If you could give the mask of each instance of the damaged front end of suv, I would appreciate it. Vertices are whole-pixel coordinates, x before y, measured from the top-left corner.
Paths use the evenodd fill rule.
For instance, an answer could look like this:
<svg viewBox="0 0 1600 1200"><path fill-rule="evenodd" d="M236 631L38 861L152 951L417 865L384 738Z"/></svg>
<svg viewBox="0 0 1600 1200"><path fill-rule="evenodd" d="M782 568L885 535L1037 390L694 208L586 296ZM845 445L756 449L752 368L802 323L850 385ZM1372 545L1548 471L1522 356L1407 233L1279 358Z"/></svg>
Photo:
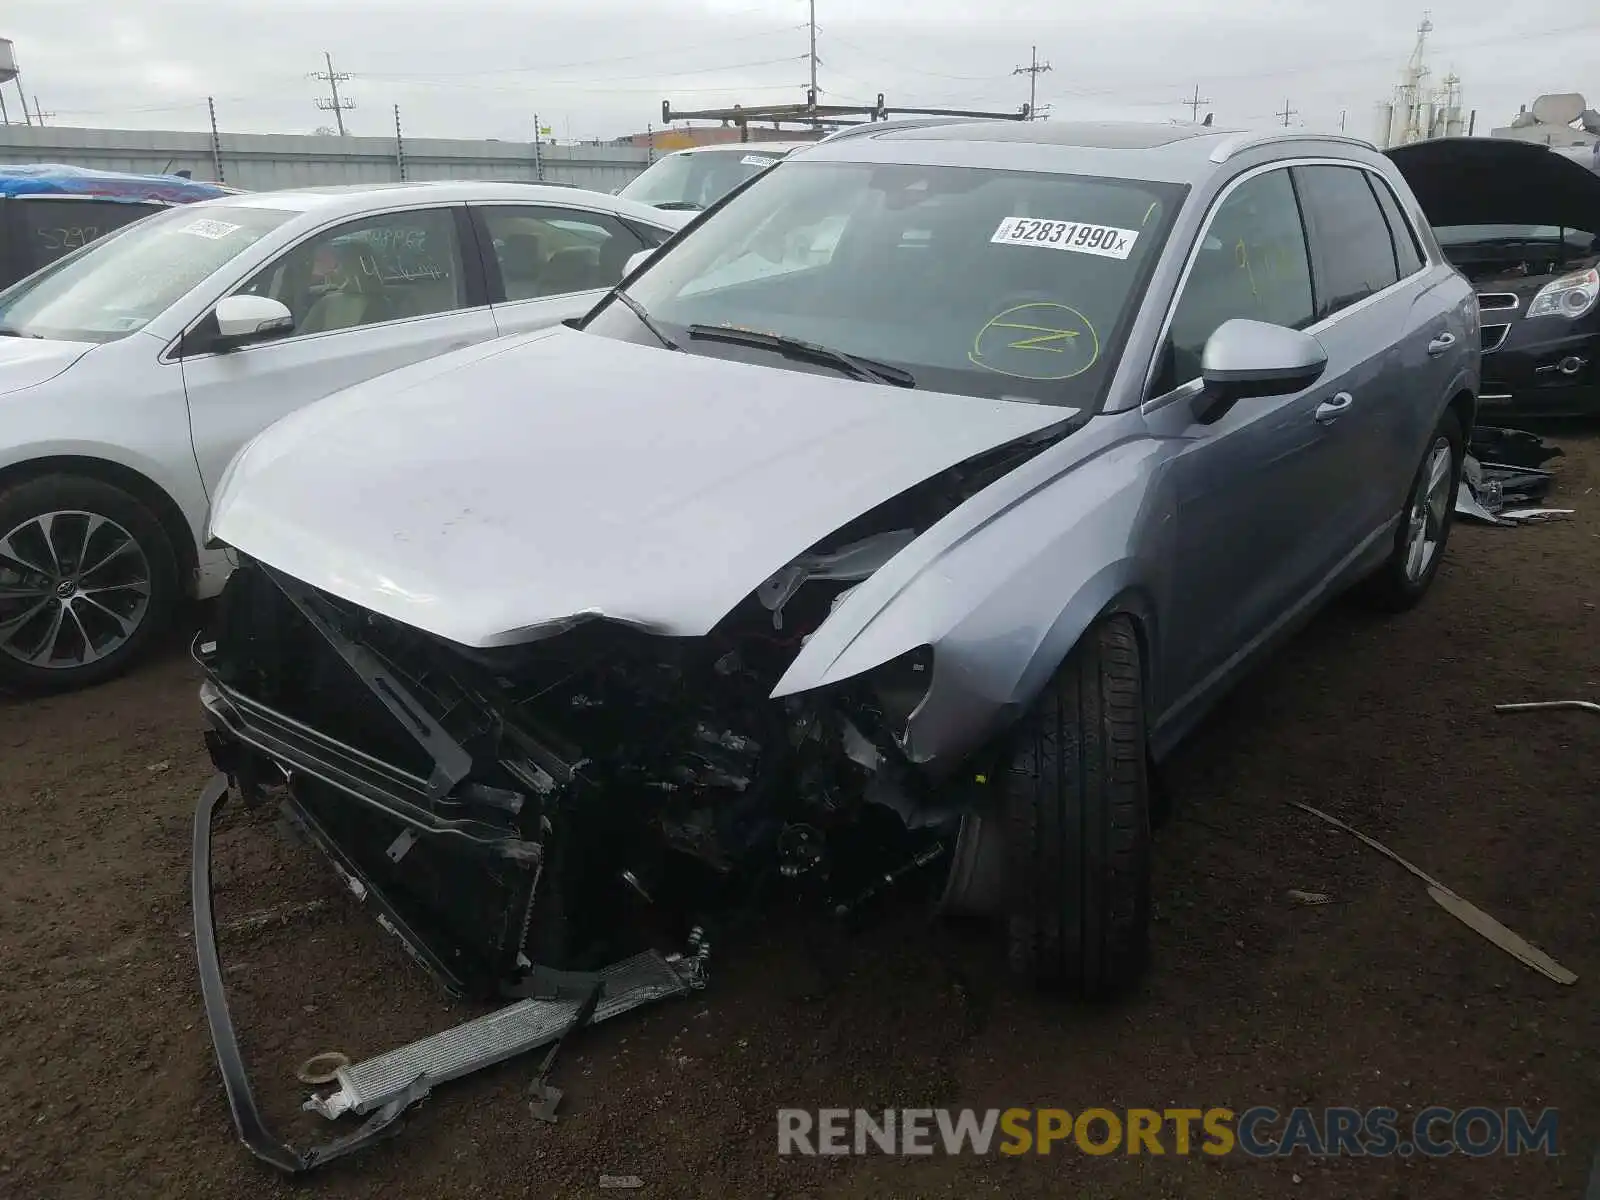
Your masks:
<svg viewBox="0 0 1600 1200"><path fill-rule="evenodd" d="M885 867L927 862L952 847L961 809L907 761L897 742L932 680L933 651L925 646L832 689L773 700L770 694L800 648L844 593L911 541L915 531L893 529L808 554L766 582L704 638L661 637L602 617L581 620L522 645L472 650L360 608L246 557L232 575L199 658L208 675L202 690L215 764L251 795L265 782L284 783L297 820L406 949L453 994L482 999L516 995L531 964L591 970L654 943L680 944L706 914L727 910L772 885L809 893L830 912L851 911L881 882Z"/></svg>
<svg viewBox="0 0 1600 1200"><path fill-rule="evenodd" d="M494 580L454 573L418 546L420 525L396 521L392 538L320 530L299 486L277 489L272 471L309 453L322 405L265 434L267 443L312 434L292 456L257 443L242 453L248 498L225 480L213 527L238 558L209 630L197 641L209 751L219 772L196 813L195 901L203 989L222 1071L245 1143L280 1168L302 1172L377 1136L435 1083L545 1043L571 1026L704 983L709 934L723 918L783 897L847 917L905 878L920 881L947 912L993 911L1004 870L995 836L980 836L985 758L968 753L988 727L1015 715L1010 696L964 685L930 638L822 685L796 679L793 668L809 644L839 659L816 635L872 579L957 509L1082 427L1074 410L998 402L987 420L950 397L953 434L940 433L939 397L915 398L932 435L868 475L869 490L797 482L810 465L798 457L789 505L719 545L721 561L657 563L654 578L607 570L589 551L607 517L592 511L487 521L440 535L450 547L505 534L544 559L537 573L609 588L617 603L535 607L524 585L508 585L517 618L495 607ZM296 1151L271 1136L258 1116L227 1008L210 906L210 825L228 794L253 802L270 794L404 950L455 996L506 1004L469 1036L457 1030L335 1075L340 1089L306 1104L326 1116L367 1115L363 1131L317 1150ZM734 493L783 482L791 450L773 451L773 427L752 425L733 476L670 490L667 435L647 436L657 481L628 502L665 542L674 511L703 522L707 491L722 490L718 512L740 512ZM889 389L831 435L787 433L776 439L807 454L832 436L855 445L906 427ZM915 729L934 692L942 705L964 709L963 739ZM861 385L784 372L806 407ZM383 564L339 560L333 546L398 546ZM748 404L742 384L767 372L735 367L729 403ZM611 348L601 375L655 351ZM752 574L753 564L788 542L787 561ZM431 572L456 599L423 594L420 580ZM691 576L715 590L689 613ZM567 561L557 532L586 526ZM600 340L565 330L541 337L565 345ZM383 447L367 446L368 473L384 474ZM350 521L387 519L351 504ZM685 456L706 454L701 440L685 439Z"/></svg>

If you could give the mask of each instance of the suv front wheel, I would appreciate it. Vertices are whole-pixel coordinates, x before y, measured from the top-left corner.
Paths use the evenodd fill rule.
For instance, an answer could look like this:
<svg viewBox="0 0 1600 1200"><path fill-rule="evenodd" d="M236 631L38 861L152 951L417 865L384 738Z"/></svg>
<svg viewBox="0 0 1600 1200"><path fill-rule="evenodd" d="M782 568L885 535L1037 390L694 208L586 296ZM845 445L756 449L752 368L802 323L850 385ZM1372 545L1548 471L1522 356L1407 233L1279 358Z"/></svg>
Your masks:
<svg viewBox="0 0 1600 1200"><path fill-rule="evenodd" d="M1151 876L1151 821L1140 644L1130 620L1114 615L1088 631L1064 662L1021 727L1005 785L1005 833L1011 893L1006 918L1012 970L1041 988L1100 999L1124 991L1140 977L1147 957Z"/></svg>

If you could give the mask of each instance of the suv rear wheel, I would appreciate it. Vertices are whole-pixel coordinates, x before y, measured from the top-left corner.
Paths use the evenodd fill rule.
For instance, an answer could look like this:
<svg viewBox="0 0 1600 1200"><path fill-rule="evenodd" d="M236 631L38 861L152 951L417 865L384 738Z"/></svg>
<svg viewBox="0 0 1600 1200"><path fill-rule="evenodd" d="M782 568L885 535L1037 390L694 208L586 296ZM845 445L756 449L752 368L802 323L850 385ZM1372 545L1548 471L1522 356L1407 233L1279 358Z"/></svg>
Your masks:
<svg viewBox="0 0 1600 1200"><path fill-rule="evenodd" d="M1005 836L1012 893L1007 912L1009 955L1013 970L1043 989L1099 998L1122 992L1139 978L1147 958L1150 891L1151 825L1140 646L1129 618L1113 616L1087 632L1062 665L1022 727L1005 785Z"/></svg>
<svg viewBox="0 0 1600 1200"><path fill-rule="evenodd" d="M1407 495L1389 558L1360 586L1361 597L1380 610L1399 613L1420 602L1436 575L1448 543L1465 452L1464 437L1457 414L1447 411L1429 440Z"/></svg>

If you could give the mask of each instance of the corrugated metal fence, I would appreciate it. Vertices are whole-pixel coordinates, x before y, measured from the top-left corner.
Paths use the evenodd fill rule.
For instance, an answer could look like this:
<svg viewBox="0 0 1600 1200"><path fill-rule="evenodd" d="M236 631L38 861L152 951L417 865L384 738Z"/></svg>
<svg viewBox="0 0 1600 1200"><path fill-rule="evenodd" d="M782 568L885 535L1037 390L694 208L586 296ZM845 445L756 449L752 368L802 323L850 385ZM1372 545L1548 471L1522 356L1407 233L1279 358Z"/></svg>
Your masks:
<svg viewBox="0 0 1600 1200"><path fill-rule="evenodd" d="M404 176L409 180L480 178L566 182L605 192L623 185L646 168L649 151L630 146L566 147L486 140L386 138L221 133L214 148L210 134L193 132L109 130L0 124L0 160L13 163L52 162L120 171L169 173L187 169L196 180L218 180L247 191L333 184L399 181L403 148Z"/></svg>

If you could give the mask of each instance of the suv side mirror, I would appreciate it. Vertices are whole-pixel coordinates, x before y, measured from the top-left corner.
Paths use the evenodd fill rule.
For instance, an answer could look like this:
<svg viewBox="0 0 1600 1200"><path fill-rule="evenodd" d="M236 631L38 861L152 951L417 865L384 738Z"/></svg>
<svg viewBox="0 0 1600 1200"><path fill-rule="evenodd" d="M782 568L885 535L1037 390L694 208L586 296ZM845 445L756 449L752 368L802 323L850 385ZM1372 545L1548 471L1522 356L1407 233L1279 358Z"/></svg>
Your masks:
<svg viewBox="0 0 1600 1200"><path fill-rule="evenodd" d="M291 333L294 328L294 318L288 307L278 300L267 297L244 294L237 294L221 299L214 309L218 330L214 348L221 350L230 349Z"/></svg>
<svg viewBox="0 0 1600 1200"><path fill-rule="evenodd" d="M1205 423L1218 419L1240 399L1284 395L1310 388L1325 371L1328 356L1318 340L1309 333L1260 321L1238 318L1223 323L1209 338L1203 350L1201 367L1204 389L1197 404L1196 417Z"/></svg>

